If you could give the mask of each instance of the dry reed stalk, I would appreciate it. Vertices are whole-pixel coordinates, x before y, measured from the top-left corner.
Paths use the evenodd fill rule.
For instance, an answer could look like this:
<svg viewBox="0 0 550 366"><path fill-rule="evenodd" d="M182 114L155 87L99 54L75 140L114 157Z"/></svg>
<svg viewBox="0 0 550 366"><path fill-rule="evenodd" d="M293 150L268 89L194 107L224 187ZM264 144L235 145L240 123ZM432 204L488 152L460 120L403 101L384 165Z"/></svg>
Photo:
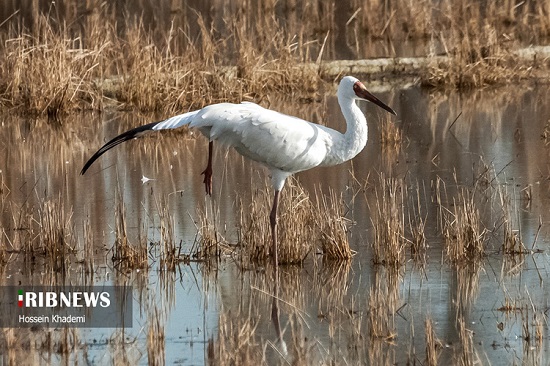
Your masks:
<svg viewBox="0 0 550 366"><path fill-rule="evenodd" d="M27 30L14 18L1 50L5 57L0 60L0 70L10 78L0 79L0 92L3 96L2 103L19 107L24 113L58 115L68 110L86 108L103 109L103 97L122 102L123 106L145 110L164 110L172 113L195 108L219 101L238 101L273 90L311 95L317 88L319 80L317 69L303 62L312 59L308 49L319 47L304 33L309 30L305 25L289 32L275 19L264 15L252 19L249 12L227 15L223 33L206 23L202 14L184 12L183 27L176 27L173 20L153 30L144 24L144 18L128 16L122 21L116 18L114 6L95 6L85 17L81 28L52 18L51 14L36 12L32 30ZM242 15L248 16L246 22L249 26L243 27Z"/></svg>
<svg viewBox="0 0 550 366"><path fill-rule="evenodd" d="M393 122L389 116L384 116L380 122L380 143L383 150L388 150L399 151L400 149L403 138L402 130Z"/></svg>
<svg viewBox="0 0 550 366"><path fill-rule="evenodd" d="M148 314L147 346L148 364L153 366L160 365L165 365L165 336L164 323L161 318L158 308L154 307L153 311Z"/></svg>
<svg viewBox="0 0 550 366"><path fill-rule="evenodd" d="M463 314L467 314L479 293L479 278L483 268L479 260L474 260L470 262L465 262L455 263L454 269L456 276L456 291L453 295L453 304L457 310L457 316Z"/></svg>
<svg viewBox="0 0 550 366"><path fill-rule="evenodd" d="M225 238L226 228L220 219L219 207L214 207L213 200L208 200L208 204L205 208L198 207L196 211L198 219L198 224L195 224L197 230L197 234L190 252L190 257L196 260L203 261L209 265L214 264L213 260L219 261L224 256L228 256L234 253L234 246L229 243Z"/></svg>
<svg viewBox="0 0 550 366"><path fill-rule="evenodd" d="M423 80L424 84L435 85L452 85L459 88L477 87L489 84L503 83L528 77L531 73L532 65L521 63L512 51L509 37L501 35L498 25L489 21L491 14L487 14L493 7L484 7L480 4L468 4L465 1L449 5L450 23L448 30L435 33L437 38L445 45L446 51L451 57L451 61L441 64L434 62L430 69L428 77Z"/></svg>
<svg viewBox="0 0 550 366"><path fill-rule="evenodd" d="M380 173L379 178L379 189L377 186L376 193L375 212L371 219L373 223L374 239L372 242L373 254L373 259L375 263L379 263L391 267L397 267L403 264L405 259L404 254L404 250L406 245L405 232L404 210L405 196L405 185L402 179L390 177L386 177L384 173Z"/></svg>
<svg viewBox="0 0 550 366"><path fill-rule="evenodd" d="M443 347L442 343L437 337L435 331L433 322L431 318L427 318L425 322L426 348L426 352L425 365L432 366L437 366L439 356Z"/></svg>
<svg viewBox="0 0 550 366"><path fill-rule="evenodd" d="M351 261L345 261L323 260L323 267L318 271L314 271L314 284L313 284L315 292L320 294L319 299L320 303L320 307L322 306L330 312L334 309L340 309L346 306L344 302L350 286L349 276L351 267ZM326 317L327 315L320 310L319 316Z"/></svg>
<svg viewBox="0 0 550 366"><path fill-rule="evenodd" d="M396 331L395 316L400 302L399 287L400 289L399 276L399 272L395 270L395 267L384 267L375 273L374 282L370 288L369 295L367 301L367 323L370 340L381 340L385 342L392 343L397 335Z"/></svg>
<svg viewBox="0 0 550 366"><path fill-rule="evenodd" d="M455 350L453 356L455 365L468 366L478 364L483 364L480 359L475 349L473 341L473 331L466 328L466 324L464 318L460 317L457 321L458 333L460 341L459 347Z"/></svg>
<svg viewBox="0 0 550 366"><path fill-rule="evenodd" d="M66 213L65 209L61 203L60 197L57 201L46 201L42 203L38 211L39 241L40 239L39 249L46 258L46 264L51 266L54 271L65 271L69 255L75 250L74 235L72 225L71 227L72 212Z"/></svg>
<svg viewBox="0 0 550 366"><path fill-rule="evenodd" d="M387 305L388 292L370 289L367 306L368 314L369 336L373 339L380 339L391 343L397 335L393 318L393 314L390 314Z"/></svg>
<svg viewBox="0 0 550 366"><path fill-rule="evenodd" d="M221 366L228 365L259 365L265 363L262 348L255 339L255 333L257 325L250 316L244 316L239 311L239 314L232 314L222 309L219 316L219 329L217 339L209 339L207 350L207 361L209 365L217 365Z"/></svg>
<svg viewBox="0 0 550 366"><path fill-rule="evenodd" d="M12 28L4 45L3 60L0 65L3 74L10 75L9 79L0 81L0 89L3 96L3 102L18 107L25 113L36 115L45 114L52 116L56 116L70 109L81 108L85 105L89 108L101 108L102 98L101 92L95 87L92 76L97 65L97 58L100 57L101 50L91 50L83 48L81 37L71 37L67 24L62 24L54 27L50 18L46 15L40 14L35 24L35 29L32 33L21 32Z"/></svg>
<svg viewBox="0 0 550 366"><path fill-rule="evenodd" d="M511 198L504 187L504 191L499 187L498 191L500 204L502 208L503 242L502 248L504 253L514 257L514 262L523 262L524 256L527 251L524 244L521 239L521 231L512 229L514 220L512 216L511 202Z"/></svg>
<svg viewBox="0 0 550 366"><path fill-rule="evenodd" d="M350 260L355 253L350 248L347 234L350 221L344 217L344 209L342 193L338 196L333 189L329 189L329 194L328 198L321 193L315 192L316 198L316 210L318 217L316 221L319 227L321 250L326 259L343 260Z"/></svg>
<svg viewBox="0 0 550 366"><path fill-rule="evenodd" d="M160 266L161 270L174 271L181 261L187 261L190 259L181 253L181 241L179 246L176 244L174 230L174 220L167 207L168 205L166 201L162 202L156 201L156 204L159 217L160 243Z"/></svg>
<svg viewBox="0 0 550 366"><path fill-rule="evenodd" d="M90 274L90 278L93 278L94 268L94 259L93 236L93 232L91 226L90 220L86 219L83 225L84 239L83 237L84 244L83 242L82 256L81 260L84 265L84 273Z"/></svg>
<svg viewBox="0 0 550 366"><path fill-rule="evenodd" d="M408 214L408 223L410 238L411 255L416 264L420 264L422 267L426 262L426 253L427 245L425 231L427 216L422 217L422 211L420 193L420 189L417 183L416 193L415 197L412 198L411 207L409 207Z"/></svg>
<svg viewBox="0 0 550 366"><path fill-rule="evenodd" d="M112 260L115 264L123 267L132 269L139 268L148 268L147 245L144 240L139 240L137 246L132 245L130 242L127 234L125 210L124 203L120 194L120 192L117 196L115 207L115 242L113 246L113 251Z"/></svg>
<svg viewBox="0 0 550 366"><path fill-rule="evenodd" d="M303 262L317 240L316 215L315 209L307 193L295 179L288 179L281 194L279 203L278 234L278 250L279 264L297 264ZM252 194L252 202L248 209L241 208L242 213L239 224L240 240L243 258L246 263L261 263L266 261L272 248L271 231L269 218L272 202L272 193L266 180L261 188L256 188Z"/></svg>
<svg viewBox="0 0 550 366"><path fill-rule="evenodd" d="M455 262L478 260L484 257L485 253L486 236L487 230L483 228L479 211L475 201L474 194L464 187L459 187L456 198L452 198L452 204L450 209L442 207L443 234L445 239L446 256L450 261Z"/></svg>

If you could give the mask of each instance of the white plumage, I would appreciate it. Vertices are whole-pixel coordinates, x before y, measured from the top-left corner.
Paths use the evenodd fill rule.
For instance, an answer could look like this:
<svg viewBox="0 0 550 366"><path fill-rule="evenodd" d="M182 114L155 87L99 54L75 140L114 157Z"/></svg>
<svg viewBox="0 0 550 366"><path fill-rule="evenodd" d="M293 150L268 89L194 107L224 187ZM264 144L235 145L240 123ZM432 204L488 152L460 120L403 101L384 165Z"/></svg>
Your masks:
<svg viewBox="0 0 550 366"><path fill-rule="evenodd" d="M271 213L274 261L277 265L277 256L276 221L279 192L283 188L286 178L292 174L319 166L337 165L354 157L367 145L368 130L365 116L356 104L356 100L367 100L395 115L393 110L371 94L359 80L350 76L342 78L338 90L338 100L347 124L346 132L342 133L326 127L264 108L256 104L245 102L239 104L223 103L207 106L202 109L172 117L160 122L151 123L128 131L116 137L107 143L90 158L82 170L82 175L98 157L111 148L123 142L153 131L178 128L187 125L191 128L196 128L210 141L208 166L203 173L205 177L204 181L207 193L211 194L212 160L212 142L216 141L231 147L247 158L262 163L270 169L275 196Z"/></svg>

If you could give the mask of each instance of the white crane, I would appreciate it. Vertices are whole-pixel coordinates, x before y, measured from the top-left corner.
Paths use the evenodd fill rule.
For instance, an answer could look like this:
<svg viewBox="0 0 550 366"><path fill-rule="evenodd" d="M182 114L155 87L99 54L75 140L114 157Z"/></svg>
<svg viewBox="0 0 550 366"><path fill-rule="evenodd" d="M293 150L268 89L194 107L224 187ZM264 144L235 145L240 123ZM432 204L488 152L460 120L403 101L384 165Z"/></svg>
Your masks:
<svg viewBox="0 0 550 366"><path fill-rule="evenodd" d="M339 103L347 124L347 131L343 134L330 128L264 108L254 103L244 102L240 104L223 103L211 105L199 110L178 115L159 122L150 123L127 131L109 141L88 160L80 173L85 173L95 160L108 150L125 141L136 138L150 132L187 126L198 129L209 141L209 152L207 168L203 171L206 193L212 195L212 152L214 140L233 147L242 155L250 159L264 164L271 172L271 180L274 191L274 198L270 218L273 260L276 268L278 264L277 251L277 210L280 192L284 186L286 178L295 173L319 166L332 166L348 161L357 155L365 147L368 137L367 119L356 104L356 100L367 100L395 115L394 111L369 92L359 80L347 75L340 82L337 94Z"/></svg>

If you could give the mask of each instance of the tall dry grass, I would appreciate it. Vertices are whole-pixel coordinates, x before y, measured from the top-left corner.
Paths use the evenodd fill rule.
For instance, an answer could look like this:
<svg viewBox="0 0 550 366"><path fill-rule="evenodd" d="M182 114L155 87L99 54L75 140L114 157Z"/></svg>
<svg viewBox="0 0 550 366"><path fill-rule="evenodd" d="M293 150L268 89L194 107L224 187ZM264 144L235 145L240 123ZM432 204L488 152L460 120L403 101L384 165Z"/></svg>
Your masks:
<svg viewBox="0 0 550 366"><path fill-rule="evenodd" d="M4 56L0 60L0 101L4 106L15 107L23 113L57 115L76 109L103 109L106 102L124 108L136 108L143 111L160 110L170 113L201 107L206 104L222 101L238 101L275 91L288 93L297 92L311 93L317 89L318 77L315 69L298 66L311 56L308 51L314 43L303 33L307 29L302 27L290 36L274 17L251 18L249 14L234 14L223 20L226 28L223 33L205 20L202 14L194 12L185 15L185 27L176 27L173 19L159 29L152 30L142 17L127 15L123 20L117 17L111 5L91 7L84 20L69 24L48 13L36 12L32 27L26 28L16 16L8 22L6 32L0 35L4 41L0 48Z"/></svg>
<svg viewBox="0 0 550 366"><path fill-rule="evenodd" d="M320 80L319 61L338 58L340 49L357 49L353 58L364 58L363 45L383 39L393 49L393 43L414 40L429 44L431 55L443 54L451 57L441 65L435 62L420 75L424 84L434 86L470 87L541 75L536 70L549 68L546 60L519 61L514 52L521 44L542 43L550 34L550 2L546 0L528 3L500 0L487 5L469 0L451 1L351 1L349 5L330 2L271 2L256 4L240 0L207 14L193 11L192 6L172 4L173 13L148 15L133 6L96 1L90 2L84 13L75 1L68 0L63 14L57 11L55 3L47 12L35 7L27 19L16 13L6 19L0 28L0 104L27 114L57 116L73 109L102 109L110 105L147 111L156 110L174 113L221 101L259 100L274 92L308 99L316 96ZM344 34L347 45L340 44L339 32ZM348 12L347 16L334 16L337 11ZM338 75L326 75L331 81Z"/></svg>
<svg viewBox="0 0 550 366"><path fill-rule="evenodd" d="M138 240L137 244L133 244L128 235L125 206L121 194L118 193L115 206L114 218L115 224L115 241L112 248L112 260L115 265L120 268L127 268L131 269L140 268L148 268L147 243L143 240L147 239Z"/></svg>
<svg viewBox="0 0 550 366"><path fill-rule="evenodd" d="M318 235L316 211L307 191L294 179L288 179L280 196L278 212L278 253L279 263L286 264L296 264L301 263L313 248L316 243ZM263 186L254 189L251 203L249 207L241 208L241 216L239 226L243 263L261 263L266 261L272 250L271 230L269 217L272 205L273 193L266 179Z"/></svg>
<svg viewBox="0 0 550 366"><path fill-rule="evenodd" d="M406 186L403 179L391 177L386 177L385 173L380 173L373 208L373 214L371 218L373 225L374 239L371 244L374 262L392 267L398 267L404 263L405 259L405 250L407 243L405 236L405 218Z"/></svg>
<svg viewBox="0 0 550 366"><path fill-rule="evenodd" d="M435 202L438 206L438 223L445 240L445 255L448 260L454 263L463 263L480 260L485 256L488 230L484 226L480 212L480 207L475 188L471 188L458 184L455 176L456 191L454 195L450 197L445 182L438 176L433 186L435 198Z"/></svg>
<svg viewBox="0 0 550 366"><path fill-rule="evenodd" d="M324 258L334 260L350 260L355 252L350 248L347 234L350 220L345 218L343 199L330 189L328 197L316 190L313 198L295 178L290 178L281 192L278 213L278 254L279 262L285 264L300 264L314 248L319 247ZM251 263L262 263L266 261L272 250L271 230L269 217L272 205L273 193L269 183L266 179L262 186L253 188L252 199L248 207L241 205L240 210L240 221L238 225L242 262L246 266Z"/></svg>

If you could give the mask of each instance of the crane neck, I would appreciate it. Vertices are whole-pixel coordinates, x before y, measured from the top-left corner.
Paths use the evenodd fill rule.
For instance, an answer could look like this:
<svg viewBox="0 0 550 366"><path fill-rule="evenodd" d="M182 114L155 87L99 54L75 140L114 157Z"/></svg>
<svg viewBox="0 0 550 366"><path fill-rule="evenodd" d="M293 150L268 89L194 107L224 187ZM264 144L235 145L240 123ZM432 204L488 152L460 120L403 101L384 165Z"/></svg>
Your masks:
<svg viewBox="0 0 550 366"><path fill-rule="evenodd" d="M339 96L338 99L343 115L346 121L347 127L345 133L341 135L338 141L334 141L332 152L332 159L334 159L334 164L342 163L351 159L361 152L366 145L368 138L368 128L366 118L354 99L347 98Z"/></svg>

